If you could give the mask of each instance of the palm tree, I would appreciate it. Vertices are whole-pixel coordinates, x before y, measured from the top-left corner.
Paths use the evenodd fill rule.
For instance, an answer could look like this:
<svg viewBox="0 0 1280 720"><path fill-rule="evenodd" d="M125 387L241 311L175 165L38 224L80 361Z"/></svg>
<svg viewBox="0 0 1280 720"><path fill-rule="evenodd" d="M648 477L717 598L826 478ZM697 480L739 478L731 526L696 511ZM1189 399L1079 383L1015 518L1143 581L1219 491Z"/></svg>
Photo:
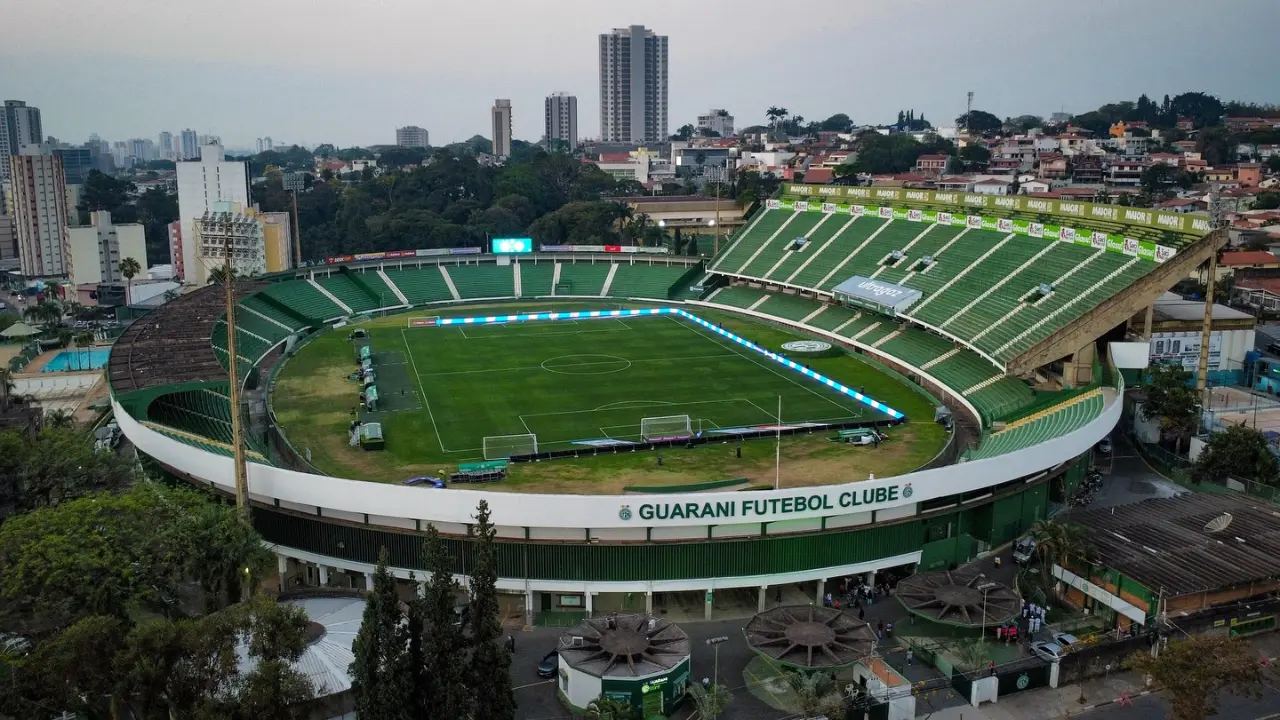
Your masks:
<svg viewBox="0 0 1280 720"><path fill-rule="evenodd" d="M211 270L208 277L209 283L222 283L226 277L226 269L225 265L219 265ZM231 273L233 281L239 274L233 267Z"/></svg>
<svg viewBox="0 0 1280 720"><path fill-rule="evenodd" d="M1035 521L1032 530L1032 535L1042 562L1050 573L1054 564L1064 566L1072 557L1089 562L1093 556L1093 549L1078 526L1070 525L1050 519Z"/></svg>
<svg viewBox="0 0 1280 720"><path fill-rule="evenodd" d="M73 428L76 424L72 413L64 409L50 411L45 413L43 423L45 427L54 428Z"/></svg>
<svg viewBox="0 0 1280 720"><path fill-rule="evenodd" d="M589 703L586 709L589 717L595 720L634 720L637 716L634 706L629 703L602 696Z"/></svg>
<svg viewBox="0 0 1280 720"><path fill-rule="evenodd" d="M77 347L87 347L93 345L96 339L92 331L86 331L75 334L73 341Z"/></svg>
<svg viewBox="0 0 1280 720"><path fill-rule="evenodd" d="M132 257L124 257L119 264L119 271L126 279L127 284L126 301L126 305L131 304L131 283L133 278L141 271L141 267L138 261Z"/></svg>
<svg viewBox="0 0 1280 720"><path fill-rule="evenodd" d="M770 125L776 129L782 119L786 117L789 114L787 109L771 105L765 114L770 118Z"/></svg>
<svg viewBox="0 0 1280 720"><path fill-rule="evenodd" d="M836 684L830 675L822 672L806 673L792 672L787 674L787 680L796 698L802 718L827 717L836 717L842 715L844 702Z"/></svg>
<svg viewBox="0 0 1280 720"><path fill-rule="evenodd" d="M715 718L725 711L732 700L732 694L720 684L712 684L708 689L704 689L701 684L692 683L687 686L686 692L697 710L699 718Z"/></svg>

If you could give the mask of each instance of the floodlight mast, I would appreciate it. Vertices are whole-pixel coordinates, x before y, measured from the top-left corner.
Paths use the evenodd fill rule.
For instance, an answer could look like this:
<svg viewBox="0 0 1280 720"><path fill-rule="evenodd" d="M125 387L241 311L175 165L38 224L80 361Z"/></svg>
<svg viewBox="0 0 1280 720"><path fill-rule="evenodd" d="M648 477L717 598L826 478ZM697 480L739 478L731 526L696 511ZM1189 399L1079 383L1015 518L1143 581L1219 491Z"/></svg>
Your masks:
<svg viewBox="0 0 1280 720"><path fill-rule="evenodd" d="M229 383L229 397L232 431L232 438L236 502L241 520L247 525L250 521L250 511L247 494L247 479L243 432L240 410L240 392L238 375L234 285L234 273L232 259L234 233L228 230L224 239L224 278L226 309L227 346Z"/></svg>

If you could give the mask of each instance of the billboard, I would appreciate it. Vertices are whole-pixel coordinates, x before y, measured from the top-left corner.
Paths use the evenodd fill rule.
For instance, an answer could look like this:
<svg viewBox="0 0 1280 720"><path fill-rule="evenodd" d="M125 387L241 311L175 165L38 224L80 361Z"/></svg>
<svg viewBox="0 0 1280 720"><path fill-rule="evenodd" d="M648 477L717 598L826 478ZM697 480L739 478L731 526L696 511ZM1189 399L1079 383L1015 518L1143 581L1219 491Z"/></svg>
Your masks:
<svg viewBox="0 0 1280 720"><path fill-rule="evenodd" d="M531 238L493 238L491 241L491 252L494 254L514 254L529 253L533 252L533 242Z"/></svg>
<svg viewBox="0 0 1280 720"><path fill-rule="evenodd" d="M895 284L856 275L833 287L833 295L850 303L892 315L903 312L922 297L921 291Z"/></svg>

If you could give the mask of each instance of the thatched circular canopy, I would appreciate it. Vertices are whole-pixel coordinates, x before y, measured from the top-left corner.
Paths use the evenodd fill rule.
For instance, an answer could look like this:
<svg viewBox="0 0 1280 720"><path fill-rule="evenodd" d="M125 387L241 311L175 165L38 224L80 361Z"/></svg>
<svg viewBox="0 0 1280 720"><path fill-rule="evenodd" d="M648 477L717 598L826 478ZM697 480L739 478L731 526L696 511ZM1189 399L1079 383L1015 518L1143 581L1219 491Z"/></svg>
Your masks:
<svg viewBox="0 0 1280 720"><path fill-rule="evenodd" d="M846 666L869 656L876 645L876 632L866 623L838 609L814 605L778 607L755 615L744 628L749 645L753 650L781 663L801 668L825 668Z"/></svg>
<svg viewBox="0 0 1280 720"><path fill-rule="evenodd" d="M598 677L642 677L673 668L690 655L691 648L687 633L667 620L641 614L616 614L586 619L563 633L559 641L559 655L572 667Z"/></svg>
<svg viewBox="0 0 1280 720"><path fill-rule="evenodd" d="M1021 600L1014 590L987 577L976 569L958 569L960 570L916 574L900 581L894 591L898 600L911 613L937 622L960 627L983 627L999 625L1018 615L1021 609Z"/></svg>

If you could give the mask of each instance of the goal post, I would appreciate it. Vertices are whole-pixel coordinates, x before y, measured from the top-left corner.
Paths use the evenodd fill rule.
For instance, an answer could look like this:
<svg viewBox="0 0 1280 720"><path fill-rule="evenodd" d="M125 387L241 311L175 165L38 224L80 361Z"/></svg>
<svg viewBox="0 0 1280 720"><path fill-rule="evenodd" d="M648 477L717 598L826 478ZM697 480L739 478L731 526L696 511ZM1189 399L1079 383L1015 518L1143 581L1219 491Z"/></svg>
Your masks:
<svg viewBox="0 0 1280 720"><path fill-rule="evenodd" d="M518 435L486 436L483 439L483 452L486 460L501 460L516 456L530 455L538 453L537 439L536 434L522 434Z"/></svg>
<svg viewBox="0 0 1280 720"><path fill-rule="evenodd" d="M645 441L666 438L680 438L692 436L691 418L687 415L676 415L670 416L649 417L641 419L641 435Z"/></svg>
<svg viewBox="0 0 1280 720"><path fill-rule="evenodd" d="M434 327L438 324L439 316L419 316L417 317L409 317L407 321L407 328L426 327Z"/></svg>

